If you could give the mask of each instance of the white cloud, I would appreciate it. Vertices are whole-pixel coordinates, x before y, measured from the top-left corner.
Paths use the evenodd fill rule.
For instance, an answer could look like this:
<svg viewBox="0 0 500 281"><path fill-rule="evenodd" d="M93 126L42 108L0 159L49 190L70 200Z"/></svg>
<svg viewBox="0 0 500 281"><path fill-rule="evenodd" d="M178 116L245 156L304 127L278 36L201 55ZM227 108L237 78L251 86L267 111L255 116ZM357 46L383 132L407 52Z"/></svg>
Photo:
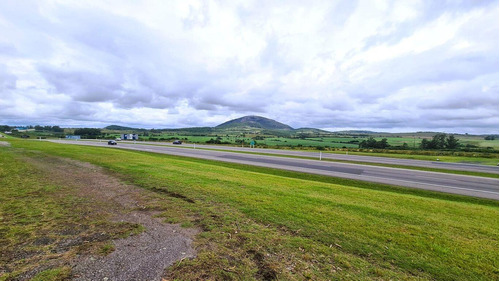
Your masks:
<svg viewBox="0 0 500 281"><path fill-rule="evenodd" d="M102 125L114 123L149 127L211 126L245 114L260 114L299 127L380 129L396 131L418 129L490 133L498 131L498 3L494 1L442 4L430 1L314 1L306 5L300 2L236 1L131 1L74 1L4 2L0 4L0 76L0 123Z"/></svg>

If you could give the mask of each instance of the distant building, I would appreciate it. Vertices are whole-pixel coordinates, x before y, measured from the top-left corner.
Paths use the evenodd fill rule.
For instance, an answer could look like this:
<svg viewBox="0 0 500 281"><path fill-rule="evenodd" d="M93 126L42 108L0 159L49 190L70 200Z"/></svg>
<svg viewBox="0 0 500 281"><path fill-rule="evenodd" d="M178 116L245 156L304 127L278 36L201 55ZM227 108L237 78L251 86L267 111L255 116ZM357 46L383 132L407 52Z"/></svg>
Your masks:
<svg viewBox="0 0 500 281"><path fill-rule="evenodd" d="M121 139L124 140L138 140L138 135L136 134L121 134Z"/></svg>
<svg viewBox="0 0 500 281"><path fill-rule="evenodd" d="M23 132L34 131L36 130L28 127L17 127L12 130L17 130L19 132Z"/></svg>
<svg viewBox="0 0 500 281"><path fill-rule="evenodd" d="M81 136L79 135L66 135L66 139L72 139L77 140L81 139Z"/></svg>

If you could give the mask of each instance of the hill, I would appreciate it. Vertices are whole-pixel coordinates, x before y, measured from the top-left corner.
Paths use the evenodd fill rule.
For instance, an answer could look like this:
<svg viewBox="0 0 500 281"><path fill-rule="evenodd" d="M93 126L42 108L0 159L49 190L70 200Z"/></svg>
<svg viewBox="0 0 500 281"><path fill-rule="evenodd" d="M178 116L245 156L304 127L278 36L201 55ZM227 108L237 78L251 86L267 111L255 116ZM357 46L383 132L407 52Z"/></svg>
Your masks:
<svg viewBox="0 0 500 281"><path fill-rule="evenodd" d="M221 124L215 127L217 129L233 129L252 128L256 128L270 130L293 130L293 128L287 125L268 118L257 116L245 116L240 118L234 119Z"/></svg>
<svg viewBox="0 0 500 281"><path fill-rule="evenodd" d="M296 134L297 133L314 134L332 134L332 132L320 129L312 128L297 128L299 129L295 129Z"/></svg>
<svg viewBox="0 0 500 281"><path fill-rule="evenodd" d="M107 126L103 129L111 130L120 131L124 130L129 131L145 130L144 129L140 129L136 128L122 126L116 125L108 125L110 126Z"/></svg>

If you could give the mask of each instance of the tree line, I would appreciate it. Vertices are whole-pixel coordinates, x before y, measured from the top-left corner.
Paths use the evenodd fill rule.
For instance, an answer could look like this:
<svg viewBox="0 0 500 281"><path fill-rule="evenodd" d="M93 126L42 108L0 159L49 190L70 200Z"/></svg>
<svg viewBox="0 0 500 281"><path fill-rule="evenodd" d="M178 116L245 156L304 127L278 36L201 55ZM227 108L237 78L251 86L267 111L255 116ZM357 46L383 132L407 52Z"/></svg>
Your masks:
<svg viewBox="0 0 500 281"><path fill-rule="evenodd" d="M459 143L459 139L456 138L452 135L447 135L443 133L433 136L432 140L423 139L420 145L420 148L433 150L434 149L455 149L459 148L460 144Z"/></svg>
<svg viewBox="0 0 500 281"><path fill-rule="evenodd" d="M460 147L459 140L455 136L442 133L433 136L431 140L423 139L420 145L421 149L429 150L446 149L456 149ZM369 139L364 140L359 143L359 148L380 149L384 149L392 147L388 143L387 138L382 138L384 139L378 141L372 137L367 138ZM405 143L402 148L406 148L408 147Z"/></svg>
<svg viewBox="0 0 500 281"><path fill-rule="evenodd" d="M83 137L81 138L94 138L98 137L102 135L102 133L100 129L92 128L78 128L80 129L75 129L74 134L75 135L79 135Z"/></svg>
<svg viewBox="0 0 500 281"><path fill-rule="evenodd" d="M373 138L374 137L370 137L366 140L364 140L359 143L359 147L362 148L366 148L385 149L389 147L390 147L386 138L381 139L383 140L378 141Z"/></svg>
<svg viewBox="0 0 500 281"><path fill-rule="evenodd" d="M34 128L37 131L45 131L60 132L64 132L64 129L58 126L47 126L35 125Z"/></svg>

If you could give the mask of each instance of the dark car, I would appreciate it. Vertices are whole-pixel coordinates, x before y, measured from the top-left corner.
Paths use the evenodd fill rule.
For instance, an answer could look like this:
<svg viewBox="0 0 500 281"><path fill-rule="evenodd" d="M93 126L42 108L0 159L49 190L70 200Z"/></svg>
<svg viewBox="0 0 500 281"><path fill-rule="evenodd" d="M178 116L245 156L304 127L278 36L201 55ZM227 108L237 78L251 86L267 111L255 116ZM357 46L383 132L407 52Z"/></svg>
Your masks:
<svg viewBox="0 0 500 281"><path fill-rule="evenodd" d="M178 144L178 145L182 144L182 141L178 140L173 141L173 144Z"/></svg>
<svg viewBox="0 0 500 281"><path fill-rule="evenodd" d="M108 145L117 145L117 142L113 140L109 140L111 141L108 141Z"/></svg>

